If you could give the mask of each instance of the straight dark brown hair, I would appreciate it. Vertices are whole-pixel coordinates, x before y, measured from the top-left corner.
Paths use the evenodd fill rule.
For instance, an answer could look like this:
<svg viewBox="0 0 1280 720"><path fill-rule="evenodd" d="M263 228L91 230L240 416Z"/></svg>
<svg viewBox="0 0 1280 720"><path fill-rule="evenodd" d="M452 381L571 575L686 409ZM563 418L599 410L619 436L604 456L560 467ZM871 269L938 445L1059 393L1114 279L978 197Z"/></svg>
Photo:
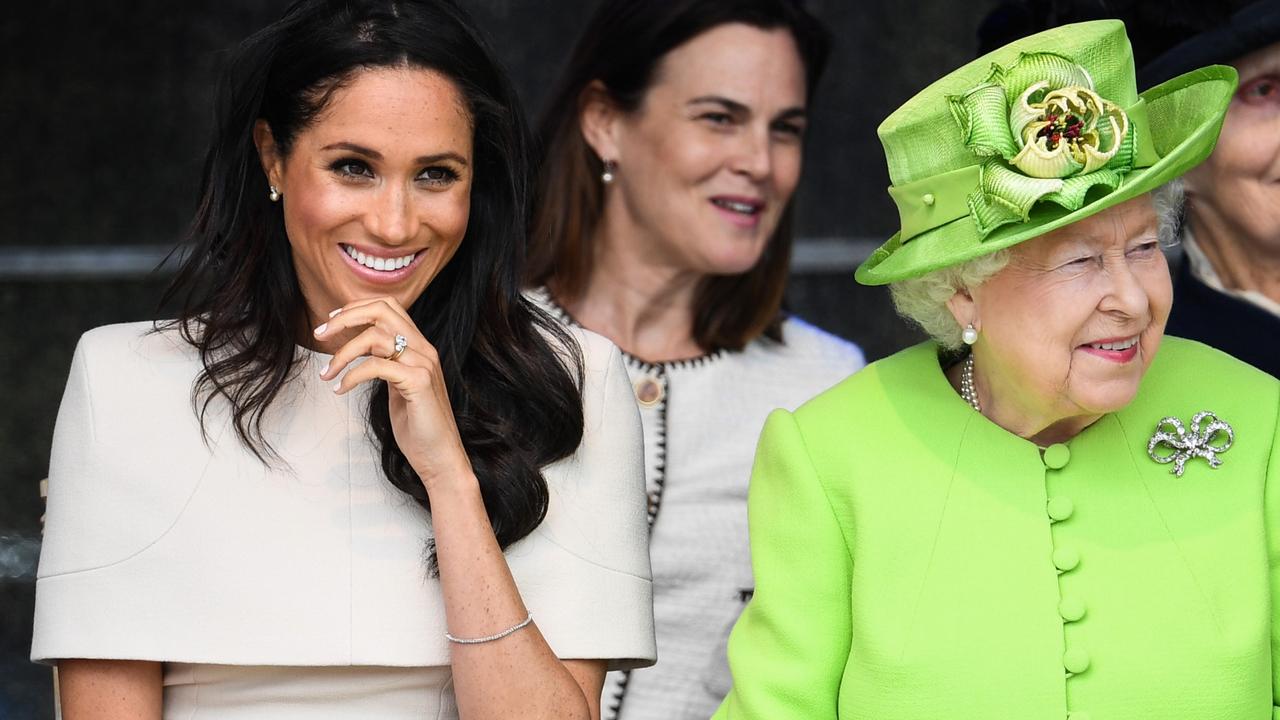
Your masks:
<svg viewBox="0 0 1280 720"><path fill-rule="evenodd" d="M812 106L814 91L828 58L830 41L827 29L796 0L676 0L657 2L604 0L578 42L539 125L540 165L526 279L531 286L546 285L561 302L575 299L584 292L594 264L593 238L603 210L602 163L582 136L579 119L584 90L594 81L600 81L619 108L628 113L639 110L661 60L672 50L699 35L724 24L740 23L766 30L784 28L793 35L805 69L808 104ZM704 277L695 294L693 329L695 341L707 352L722 349L738 350L762 335L781 343L782 303L789 272L792 243L792 206L789 202L758 264L746 274Z"/></svg>

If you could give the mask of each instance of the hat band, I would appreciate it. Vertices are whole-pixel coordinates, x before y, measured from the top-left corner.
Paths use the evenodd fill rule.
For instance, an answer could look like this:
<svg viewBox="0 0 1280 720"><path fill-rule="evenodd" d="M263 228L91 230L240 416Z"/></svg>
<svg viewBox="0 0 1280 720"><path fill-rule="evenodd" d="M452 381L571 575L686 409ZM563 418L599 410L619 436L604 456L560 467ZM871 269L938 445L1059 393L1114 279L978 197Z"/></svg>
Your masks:
<svg viewBox="0 0 1280 720"><path fill-rule="evenodd" d="M900 219L900 242L905 242L919 235L971 214L969 195L979 191L982 177L982 164L978 163L958 169L937 174L909 183L890 187L888 191L898 208ZM1125 109L1130 121L1130 130L1134 135L1134 169L1149 167L1160 159L1149 131L1150 126L1145 99L1139 98L1135 105Z"/></svg>

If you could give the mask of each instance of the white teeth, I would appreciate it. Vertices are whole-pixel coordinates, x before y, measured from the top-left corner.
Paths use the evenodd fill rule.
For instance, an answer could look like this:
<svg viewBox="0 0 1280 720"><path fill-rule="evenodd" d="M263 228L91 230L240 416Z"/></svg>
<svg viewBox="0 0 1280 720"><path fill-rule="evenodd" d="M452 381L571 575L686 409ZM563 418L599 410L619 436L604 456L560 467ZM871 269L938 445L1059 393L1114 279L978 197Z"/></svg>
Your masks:
<svg viewBox="0 0 1280 720"><path fill-rule="evenodd" d="M342 245L343 250L358 263L366 267L379 271L393 271L409 265L416 258L416 253L396 258L386 258L367 255L348 245Z"/></svg>
<svg viewBox="0 0 1280 720"><path fill-rule="evenodd" d="M718 198L711 201L721 207L742 214L755 214L758 209L755 205L748 203L719 199Z"/></svg>
<svg viewBox="0 0 1280 720"><path fill-rule="evenodd" d="M1121 351L1126 350L1138 343L1139 338L1136 336L1126 340L1109 343L1091 343L1090 347L1103 350Z"/></svg>

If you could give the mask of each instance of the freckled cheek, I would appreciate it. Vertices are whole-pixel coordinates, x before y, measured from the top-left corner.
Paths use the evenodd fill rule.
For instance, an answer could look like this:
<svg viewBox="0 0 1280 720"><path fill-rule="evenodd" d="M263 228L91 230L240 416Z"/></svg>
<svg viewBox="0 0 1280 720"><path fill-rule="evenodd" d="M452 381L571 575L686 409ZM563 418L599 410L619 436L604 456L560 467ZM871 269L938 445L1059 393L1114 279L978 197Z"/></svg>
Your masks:
<svg viewBox="0 0 1280 720"><path fill-rule="evenodd" d="M357 198L351 197L351 193L321 185L306 187L291 192L285 201L285 220L286 232L295 253L324 249L340 241L337 236L339 229L359 216L359 203Z"/></svg>
<svg viewBox="0 0 1280 720"><path fill-rule="evenodd" d="M422 207L422 221L431 235L429 242L438 246L448 255L452 255L464 237L469 223L469 191L459 191L432 198Z"/></svg>

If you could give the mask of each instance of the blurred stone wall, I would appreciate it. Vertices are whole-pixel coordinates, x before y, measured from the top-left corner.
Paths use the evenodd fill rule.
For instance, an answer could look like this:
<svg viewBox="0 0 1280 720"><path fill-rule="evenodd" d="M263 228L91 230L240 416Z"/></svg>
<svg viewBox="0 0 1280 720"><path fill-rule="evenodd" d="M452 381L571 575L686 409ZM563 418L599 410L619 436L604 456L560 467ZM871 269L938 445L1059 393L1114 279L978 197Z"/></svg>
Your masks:
<svg viewBox="0 0 1280 720"><path fill-rule="evenodd" d="M126 3L15 0L0 19L0 320L0 596L0 718L52 718L50 673L27 662L41 507L37 483L46 476L51 432L74 346L80 333L96 325L157 317L163 274L101 276L110 255L93 254L98 249L139 248L157 258L177 239L193 209L198 169L211 115L211 90L223 49L278 15L285 4L279 0L136 0ZM925 84L973 55L976 24L993 2L812 0L810 6L833 27L836 39L832 63L820 87L798 203L799 269L789 292L790 308L817 324L860 343L871 358L883 357L918 336L894 317L885 291L856 286L851 270L867 248L892 234L897 217L884 191L888 181L875 128L882 118ZM535 114L595 0L470 0L469 5L513 73L531 114Z"/></svg>

